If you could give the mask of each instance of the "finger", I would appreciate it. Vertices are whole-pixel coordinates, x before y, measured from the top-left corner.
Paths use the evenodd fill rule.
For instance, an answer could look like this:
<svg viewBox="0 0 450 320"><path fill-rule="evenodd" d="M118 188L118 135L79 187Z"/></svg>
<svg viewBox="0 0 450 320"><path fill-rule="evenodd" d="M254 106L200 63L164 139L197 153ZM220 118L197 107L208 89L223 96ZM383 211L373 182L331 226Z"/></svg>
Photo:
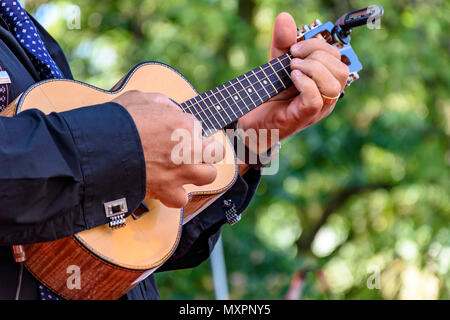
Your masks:
<svg viewBox="0 0 450 320"><path fill-rule="evenodd" d="M341 56L337 48L329 44L325 40L313 38L307 40L301 41L293 45L290 49L292 55L297 58L305 58L309 56L313 52L319 50L325 51L337 58L340 59Z"/></svg>
<svg viewBox="0 0 450 320"><path fill-rule="evenodd" d="M175 111L182 111L182 109L173 101L170 98L163 94L159 93L145 93L147 99L152 102L157 103L170 108Z"/></svg>
<svg viewBox="0 0 450 320"><path fill-rule="evenodd" d="M291 78L294 85L300 93L299 97L295 99L299 99L299 103L294 103L290 104L287 111L288 117L292 117L298 121L304 121L304 118L313 118L320 114L321 110L323 106L323 101L321 97L320 92L315 82L309 77L300 71L296 69L291 72Z"/></svg>
<svg viewBox="0 0 450 320"><path fill-rule="evenodd" d="M330 115L333 111L336 105L336 102L331 103L327 104L322 108L322 112L319 119L320 120L321 120L325 118Z"/></svg>
<svg viewBox="0 0 450 320"><path fill-rule="evenodd" d="M341 84L341 89L343 90L347 82L349 74L349 70L348 66L339 59L332 55L322 50L317 50L319 51L315 51L308 56L308 59L312 59L318 61L324 65L333 75Z"/></svg>
<svg viewBox="0 0 450 320"><path fill-rule="evenodd" d="M296 24L292 16L289 13L283 12L276 17L274 27L271 49L271 59L276 58L289 51L289 48L296 42L297 30Z"/></svg>
<svg viewBox="0 0 450 320"><path fill-rule="evenodd" d="M179 169L183 172L180 173L183 180L188 184L192 184L200 186L212 183L216 179L217 175L217 168L210 164L189 164L191 165L186 165Z"/></svg>
<svg viewBox="0 0 450 320"><path fill-rule="evenodd" d="M225 152L225 148L224 147L220 142L215 139L211 137L212 138L205 139L203 140L202 151L202 162L208 164L218 163L219 162L224 159Z"/></svg>
<svg viewBox="0 0 450 320"><path fill-rule="evenodd" d="M207 138L203 137L200 132L197 136L194 129L194 132L191 146L193 163L195 164L210 163L216 163L222 160L224 155L223 146L218 143L215 139L211 137Z"/></svg>
<svg viewBox="0 0 450 320"><path fill-rule="evenodd" d="M187 194L185 190L181 187L170 190L170 193L165 193L164 197L161 197L159 200L166 206L172 208L181 208L187 205L189 199Z"/></svg>
<svg viewBox="0 0 450 320"><path fill-rule="evenodd" d="M291 62L291 69L294 70L296 69L301 71L312 79L313 79L319 89L320 93L329 97L334 97L340 94L342 90L341 84L339 82L333 75L322 63L312 59L302 59L294 58Z"/></svg>

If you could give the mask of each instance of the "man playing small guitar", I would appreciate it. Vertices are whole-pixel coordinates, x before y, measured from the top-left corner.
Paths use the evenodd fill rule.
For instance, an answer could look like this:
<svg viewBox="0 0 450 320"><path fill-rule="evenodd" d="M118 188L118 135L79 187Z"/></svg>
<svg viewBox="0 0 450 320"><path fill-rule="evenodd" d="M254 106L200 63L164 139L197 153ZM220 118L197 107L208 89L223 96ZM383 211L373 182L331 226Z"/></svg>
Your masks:
<svg viewBox="0 0 450 320"><path fill-rule="evenodd" d="M188 202L188 195L183 186L189 184L200 186L206 185L216 180L217 170L213 163L176 164L171 161L171 152L176 143L170 138L174 129L183 128L193 133L194 123L199 120L193 115L185 112L167 96L161 93L130 90L114 97L111 101L66 111L46 114L36 109L24 110L12 118L0 116L0 261L0 299L43 299L55 297L25 269L21 270L12 258L10 246L57 240L111 222L105 214L105 203L125 198L129 213L133 212L145 198L156 199L169 208L183 208ZM342 62L338 49L319 39L311 39L296 43L297 27L291 15L282 13L276 18L270 55L271 60L290 51L293 58L290 63L292 86L240 118L237 125L244 130L279 129L280 139L284 139L321 120L332 112L349 76L349 68ZM2 0L0 8L0 62L10 81L6 85L9 103L29 87L42 80L57 78L71 79L72 75L60 48L47 32L13 0ZM201 213L185 224L177 248L158 271L193 267L207 259L218 237L222 225L227 222L223 207L224 200L234 205L238 215L247 207L260 181L260 169L248 164L240 164L239 175L229 190ZM154 276L149 276L126 294L123 299L159 299ZM211 137L204 137L199 147L191 152L200 152L218 142ZM269 141L269 147L274 145L279 141ZM19 278L22 285L16 286ZM267 150L254 150L259 153Z"/></svg>

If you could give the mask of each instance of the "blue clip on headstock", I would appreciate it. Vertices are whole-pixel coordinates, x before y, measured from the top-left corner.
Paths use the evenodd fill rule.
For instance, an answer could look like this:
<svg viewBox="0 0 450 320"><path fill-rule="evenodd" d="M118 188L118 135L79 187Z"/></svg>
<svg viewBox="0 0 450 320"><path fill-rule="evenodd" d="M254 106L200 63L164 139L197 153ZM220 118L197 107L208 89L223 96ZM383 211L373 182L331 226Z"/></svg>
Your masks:
<svg viewBox="0 0 450 320"><path fill-rule="evenodd" d="M370 6L370 7L354 11L346 14L339 18L334 25L332 22L321 23L317 18L312 24L297 29L297 41L307 40L313 38L321 38L338 48L342 57L342 61L348 65L350 73L346 86L349 86L351 83L359 78L358 72L363 68L356 54L350 44L350 33L353 28L372 23L380 19L383 14L383 8L380 6Z"/></svg>

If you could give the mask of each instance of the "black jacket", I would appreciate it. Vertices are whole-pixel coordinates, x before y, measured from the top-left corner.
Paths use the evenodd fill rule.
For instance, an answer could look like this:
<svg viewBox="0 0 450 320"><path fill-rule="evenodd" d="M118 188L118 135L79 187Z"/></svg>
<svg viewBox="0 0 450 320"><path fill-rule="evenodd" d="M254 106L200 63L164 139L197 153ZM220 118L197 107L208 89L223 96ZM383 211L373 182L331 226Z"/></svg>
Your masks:
<svg viewBox="0 0 450 320"><path fill-rule="evenodd" d="M67 112L45 115L37 110L25 111L12 118L0 117L0 299L14 299L18 276L18 267L12 258L10 245L53 240L107 223L102 203L124 197L127 199L128 208L131 213L143 199L145 194L145 164L140 140L134 123L126 110L117 103L106 103L101 105L85 107ZM207 259L217 240L222 226L226 221L222 204L225 199L233 201L239 213L245 209L254 193L260 179L260 172L251 169L243 178L239 177L234 186L222 197L184 226L179 246L173 255L158 271L194 267ZM0 66L9 73L11 80L9 88L9 102L33 84L41 80L29 58L0 18ZM38 23L34 21L48 50L66 78L73 78L69 66L59 45ZM154 277L150 276L126 295L122 299L159 299ZM20 299L38 299L37 281L25 270ZM119 134L110 128L121 128Z"/></svg>

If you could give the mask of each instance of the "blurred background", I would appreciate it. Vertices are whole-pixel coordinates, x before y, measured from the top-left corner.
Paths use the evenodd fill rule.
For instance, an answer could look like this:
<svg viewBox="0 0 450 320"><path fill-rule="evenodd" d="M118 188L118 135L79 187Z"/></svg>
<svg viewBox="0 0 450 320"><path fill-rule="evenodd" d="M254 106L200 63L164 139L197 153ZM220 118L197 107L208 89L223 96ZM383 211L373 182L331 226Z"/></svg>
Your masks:
<svg viewBox="0 0 450 320"><path fill-rule="evenodd" d="M274 19L281 10L291 13L299 25L311 23L315 18L333 22L344 13L374 4L383 5L385 13L380 30L358 29L352 33L352 45L364 67L360 79L349 88L331 116L283 143L280 158L280 173L264 177L256 196L238 224L224 227L222 235L230 299L450 299L450 54L450 2L445 0L407 0L375 2L360 0L210 0L44 1L26 0L25 6L59 42L66 53L75 78L108 90L137 63L152 60L167 63L185 75L201 93L264 63L268 60ZM197 268L157 274L161 297L165 299L215 299L210 263L206 261Z"/></svg>

